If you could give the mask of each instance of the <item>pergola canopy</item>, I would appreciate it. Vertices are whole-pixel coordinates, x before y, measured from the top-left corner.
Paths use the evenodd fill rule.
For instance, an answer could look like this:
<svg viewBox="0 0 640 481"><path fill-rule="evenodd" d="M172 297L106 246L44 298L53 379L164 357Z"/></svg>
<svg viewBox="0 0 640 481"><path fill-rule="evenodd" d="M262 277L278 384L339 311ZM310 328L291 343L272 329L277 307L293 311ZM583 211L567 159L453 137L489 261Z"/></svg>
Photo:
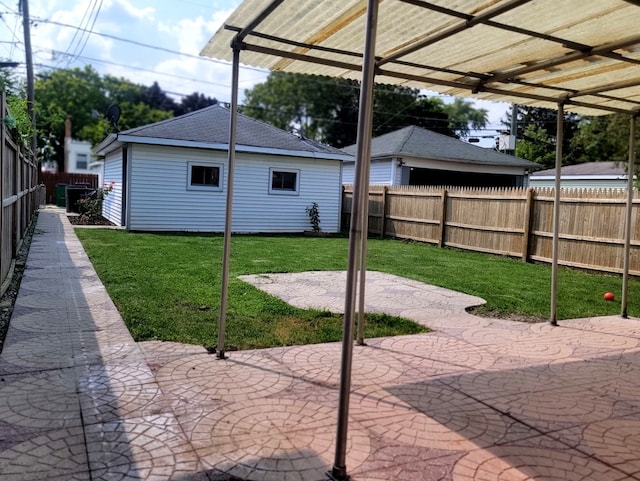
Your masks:
<svg viewBox="0 0 640 481"><path fill-rule="evenodd" d="M364 345L364 325L368 218L368 182L370 174L373 81L433 90L446 94L558 109L556 144L556 172L561 172L564 109L588 116L616 112L630 114L629 169L623 266L622 317L627 317L626 309L632 206L632 182L635 157L635 119L640 103L640 35L630 34L640 23L640 5L631 0L396 0L245 0L203 49L204 55L232 61L232 93L228 159L229 171L217 357L223 359L230 244L238 81L241 52L243 63L272 70L361 79L354 188L350 222L335 458L329 478L336 481L348 480L346 461L349 401L353 350L353 333L358 282L360 287L357 344ZM550 323L556 327L559 238L560 175L555 178ZM359 264L360 276L355 275Z"/></svg>
<svg viewBox="0 0 640 481"><path fill-rule="evenodd" d="M566 110L585 115L599 115L611 113L636 113L640 107L640 2L619 0L379 0L376 48L376 82L432 90L445 94L549 108L564 104ZM361 75L367 2L361 0L245 0L202 50L202 55L227 60L232 60L232 41L242 52L242 63L272 70L360 79Z"/></svg>

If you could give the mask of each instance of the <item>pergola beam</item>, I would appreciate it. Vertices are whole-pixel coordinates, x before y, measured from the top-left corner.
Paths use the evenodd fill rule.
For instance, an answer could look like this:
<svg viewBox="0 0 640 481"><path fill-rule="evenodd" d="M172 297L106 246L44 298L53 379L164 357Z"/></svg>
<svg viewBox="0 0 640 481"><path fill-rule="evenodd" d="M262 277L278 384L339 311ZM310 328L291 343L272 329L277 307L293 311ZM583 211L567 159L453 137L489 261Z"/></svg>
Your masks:
<svg viewBox="0 0 640 481"><path fill-rule="evenodd" d="M415 52L423 48L445 39L479 24L485 23L494 17L514 9L532 0L511 0L500 4L496 7L492 8L485 12L467 19L462 23L455 25L429 37L406 47L392 54L377 61L379 66L393 61Z"/></svg>
<svg viewBox="0 0 640 481"><path fill-rule="evenodd" d="M491 75L484 81L488 83L497 82L518 77L522 75L555 67L575 61L594 56L611 56L616 60L623 61L635 64L640 64L640 60L627 58L621 55L611 53L615 50L631 46L640 43L640 36L634 36L621 41L611 43L596 47L591 47L586 51L577 51L559 56L546 59L524 67L507 72Z"/></svg>
<svg viewBox="0 0 640 481"><path fill-rule="evenodd" d="M482 22L485 25L511 32L560 44L568 48L579 51L591 48L584 44L565 39L551 35L503 23L489 19ZM466 20L473 19L472 15L461 12L427 2L423 0L399 0L400 2L410 4L441 13Z"/></svg>
<svg viewBox="0 0 640 481"><path fill-rule="evenodd" d="M593 108L612 113L631 114L635 112L640 103L610 96L605 97L608 101L614 99L624 103L634 104L627 108L618 108L595 103L576 100L577 97L586 96L596 96L603 91L612 90L640 85L640 80L621 82L597 89L591 89L587 91L573 91L559 87L541 84L518 82L513 83L533 88L546 89L560 92L558 96L547 96L503 89L482 84L480 90L484 92L518 98L542 101L554 104L561 101L571 105L588 108ZM240 49L284 58L342 69L349 71L361 71L361 65L352 63L328 59L300 53L243 42ZM427 76L415 75L377 68L376 75L415 81L465 90L474 91L479 85L452 80L445 80ZM434 67L411 64L410 66L436 71L446 71ZM458 72L460 75L479 76L483 74ZM407 63L400 61L401 65ZM355 58L358 54L352 54ZM455 71L447 71L448 74ZM605 96L601 95L604 101Z"/></svg>

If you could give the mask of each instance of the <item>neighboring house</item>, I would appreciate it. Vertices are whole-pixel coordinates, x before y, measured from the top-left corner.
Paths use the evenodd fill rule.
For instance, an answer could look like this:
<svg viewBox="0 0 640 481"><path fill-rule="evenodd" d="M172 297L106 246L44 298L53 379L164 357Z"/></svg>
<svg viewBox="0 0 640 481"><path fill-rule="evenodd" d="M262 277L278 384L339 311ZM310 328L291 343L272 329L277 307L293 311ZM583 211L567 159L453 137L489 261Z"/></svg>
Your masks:
<svg viewBox="0 0 640 481"><path fill-rule="evenodd" d="M219 104L181 116L110 135L96 147L95 154L104 157L104 179L107 184L114 182L114 189L104 198L102 215L114 223L135 231L186 231L219 232L224 231L228 173L228 135L230 111ZM352 157L339 150L310 141L245 116L238 114L232 225L233 232L301 232L312 229L306 210L313 202L318 202L321 231L338 232L340 227L342 161Z"/></svg>
<svg viewBox="0 0 640 481"><path fill-rule="evenodd" d="M65 138L66 173L79 173L94 174L98 175L98 186L103 185L103 162L94 158L92 151L91 142L82 141L69 138Z"/></svg>
<svg viewBox="0 0 640 481"><path fill-rule="evenodd" d="M370 184L382 185L438 185L483 187L526 186L529 171L536 168L538 164L489 149L482 148L462 141L415 126L411 126L373 138L371 148ZM344 161L343 183L350 184L354 182L354 161ZM342 149L347 153L356 155L356 145Z"/></svg>
<svg viewBox="0 0 640 481"><path fill-rule="evenodd" d="M66 166L65 171L71 173L90 173L90 165L92 161L92 147L90 142L77 140L69 138L65 138Z"/></svg>
<svg viewBox="0 0 640 481"><path fill-rule="evenodd" d="M573 165L561 168L561 187L566 188L627 188L627 176L625 168L625 164L611 161L604 162L592 162ZM555 187L556 169L547 169L549 170L538 171L530 176L530 187Z"/></svg>

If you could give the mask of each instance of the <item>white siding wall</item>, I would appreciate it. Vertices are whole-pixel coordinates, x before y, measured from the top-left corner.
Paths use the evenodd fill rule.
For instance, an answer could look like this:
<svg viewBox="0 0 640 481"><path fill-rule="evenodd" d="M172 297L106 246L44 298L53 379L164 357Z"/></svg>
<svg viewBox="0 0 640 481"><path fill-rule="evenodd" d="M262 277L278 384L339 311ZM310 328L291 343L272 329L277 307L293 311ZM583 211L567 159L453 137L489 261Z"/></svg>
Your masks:
<svg viewBox="0 0 640 481"><path fill-rule="evenodd" d="M342 180L343 184L347 185L351 185L355 183L354 179L355 173L354 174L355 168L355 162L343 162L343 176Z"/></svg>
<svg viewBox="0 0 640 481"><path fill-rule="evenodd" d="M129 229L152 231L203 231L222 232L224 228L228 173L226 152L195 149L142 145L132 145L130 194L129 204L130 214ZM341 197L340 161L305 159L242 153L237 153L236 159L233 218L232 228L234 232L301 232L311 228L305 208L313 202L318 202L322 231L337 232L339 228L339 213ZM188 162L223 164L223 190L217 191L187 190ZM285 195L269 194L270 178L270 168L299 169L299 195Z"/></svg>
<svg viewBox="0 0 640 481"><path fill-rule="evenodd" d="M66 167L66 171L70 173L93 173L89 167L93 160L92 153L92 147L90 142L74 140L68 138L64 140L68 155L68 164ZM86 161L86 167L82 168L77 165L79 155L84 156L84 160Z"/></svg>
<svg viewBox="0 0 640 481"><path fill-rule="evenodd" d="M102 215L107 219L117 225L122 225L122 189L123 185L122 172L122 151L118 150L109 154L105 157L104 168L104 183L111 184L114 180L113 189L104 199L103 204Z"/></svg>
<svg viewBox="0 0 640 481"><path fill-rule="evenodd" d="M389 158L384 160L376 160L372 161L370 169L370 185L393 185L392 162ZM345 162L344 165L343 180L343 184L353 184L355 181L354 176L355 162Z"/></svg>

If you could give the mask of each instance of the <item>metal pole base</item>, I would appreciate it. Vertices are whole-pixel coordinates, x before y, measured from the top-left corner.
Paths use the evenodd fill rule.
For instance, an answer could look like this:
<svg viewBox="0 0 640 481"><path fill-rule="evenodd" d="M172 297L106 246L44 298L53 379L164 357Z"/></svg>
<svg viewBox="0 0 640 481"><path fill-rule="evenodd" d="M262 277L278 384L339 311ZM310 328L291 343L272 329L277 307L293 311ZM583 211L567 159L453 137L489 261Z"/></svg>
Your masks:
<svg viewBox="0 0 640 481"><path fill-rule="evenodd" d="M217 351L216 354L216 358L222 360L226 359L227 358L224 351Z"/></svg>
<svg viewBox="0 0 640 481"><path fill-rule="evenodd" d="M558 324L556 320L552 320L548 322L551 324L549 325L554 326L558 326Z"/></svg>
<svg viewBox="0 0 640 481"><path fill-rule="evenodd" d="M365 343L364 339L357 339L356 344L359 346L367 346L366 341Z"/></svg>
<svg viewBox="0 0 640 481"><path fill-rule="evenodd" d="M334 481L349 481L350 479L346 472L346 468L339 468L334 466L330 472L329 470L326 474L329 480Z"/></svg>

